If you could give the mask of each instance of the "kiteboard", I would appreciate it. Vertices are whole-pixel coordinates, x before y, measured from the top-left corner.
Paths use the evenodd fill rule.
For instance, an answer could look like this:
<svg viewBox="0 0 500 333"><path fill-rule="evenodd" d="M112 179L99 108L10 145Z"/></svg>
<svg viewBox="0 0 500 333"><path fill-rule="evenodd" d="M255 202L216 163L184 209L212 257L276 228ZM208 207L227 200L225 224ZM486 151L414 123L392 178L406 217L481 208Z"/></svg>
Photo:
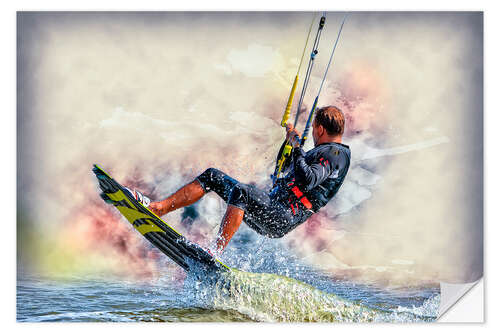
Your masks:
<svg viewBox="0 0 500 333"><path fill-rule="evenodd" d="M116 207L121 214L130 222L135 229L139 232L153 245L186 271L194 270L198 272L202 271L209 273L216 273L229 270L229 268L201 247L187 239L175 230L145 206L134 198L127 190L97 165L94 165L93 170L98 180L101 191L102 189L101 197L105 202Z"/></svg>

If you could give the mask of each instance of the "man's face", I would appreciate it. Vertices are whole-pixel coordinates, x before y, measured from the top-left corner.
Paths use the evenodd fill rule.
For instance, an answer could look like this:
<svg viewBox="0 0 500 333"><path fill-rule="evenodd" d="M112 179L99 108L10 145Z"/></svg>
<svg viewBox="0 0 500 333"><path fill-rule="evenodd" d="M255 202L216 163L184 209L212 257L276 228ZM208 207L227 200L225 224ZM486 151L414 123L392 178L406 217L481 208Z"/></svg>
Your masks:
<svg viewBox="0 0 500 333"><path fill-rule="evenodd" d="M319 126L316 125L316 121L313 121L312 130L312 134L315 147L316 146L319 139Z"/></svg>

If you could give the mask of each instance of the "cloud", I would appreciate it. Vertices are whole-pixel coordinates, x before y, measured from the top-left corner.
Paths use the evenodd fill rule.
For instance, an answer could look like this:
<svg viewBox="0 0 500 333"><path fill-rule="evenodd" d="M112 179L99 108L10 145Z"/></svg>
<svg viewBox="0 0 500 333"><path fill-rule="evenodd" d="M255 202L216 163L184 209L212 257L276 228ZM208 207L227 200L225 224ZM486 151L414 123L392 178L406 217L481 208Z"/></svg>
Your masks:
<svg viewBox="0 0 500 333"><path fill-rule="evenodd" d="M216 68L221 70L228 75L234 72L239 72L249 77L256 77L254 78L262 77L271 72L275 72L283 66L283 60L279 51L275 50L271 47L252 43L244 50L233 49L228 52L226 59L227 63L217 64Z"/></svg>

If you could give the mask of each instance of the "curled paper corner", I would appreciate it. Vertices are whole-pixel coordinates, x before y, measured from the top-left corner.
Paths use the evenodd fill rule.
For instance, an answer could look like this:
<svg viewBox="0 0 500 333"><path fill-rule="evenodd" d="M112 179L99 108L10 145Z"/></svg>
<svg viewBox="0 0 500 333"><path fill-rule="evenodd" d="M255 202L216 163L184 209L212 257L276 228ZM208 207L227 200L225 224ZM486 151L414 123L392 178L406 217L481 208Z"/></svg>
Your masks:
<svg viewBox="0 0 500 333"><path fill-rule="evenodd" d="M440 303L439 312L437 320L441 322L484 322L484 303L484 285L483 278L481 278L476 281L468 283L455 284L440 282Z"/></svg>

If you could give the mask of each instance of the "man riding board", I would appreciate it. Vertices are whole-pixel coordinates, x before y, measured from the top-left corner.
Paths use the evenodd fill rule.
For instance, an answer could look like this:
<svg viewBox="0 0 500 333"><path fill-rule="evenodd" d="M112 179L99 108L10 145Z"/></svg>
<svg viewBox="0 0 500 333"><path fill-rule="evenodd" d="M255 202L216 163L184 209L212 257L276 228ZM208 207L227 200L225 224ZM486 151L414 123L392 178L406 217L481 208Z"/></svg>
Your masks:
<svg viewBox="0 0 500 333"><path fill-rule="evenodd" d="M333 198L343 182L350 164L350 148L342 143L345 120L343 113L337 107L327 106L316 111L313 126L313 138L315 147L306 153L300 146L300 139L297 131L288 123L286 127L288 141L293 145L291 166L285 177L281 178L271 192L261 190L252 185L243 184L214 168L209 168L192 181L164 200L157 202L150 202L148 208L157 215L162 216L172 211L195 203L212 190L227 203L227 209L218 233L213 251L216 256L221 254L243 221L259 234L272 238L280 238L305 221ZM135 197L144 203L150 200L134 190Z"/></svg>

